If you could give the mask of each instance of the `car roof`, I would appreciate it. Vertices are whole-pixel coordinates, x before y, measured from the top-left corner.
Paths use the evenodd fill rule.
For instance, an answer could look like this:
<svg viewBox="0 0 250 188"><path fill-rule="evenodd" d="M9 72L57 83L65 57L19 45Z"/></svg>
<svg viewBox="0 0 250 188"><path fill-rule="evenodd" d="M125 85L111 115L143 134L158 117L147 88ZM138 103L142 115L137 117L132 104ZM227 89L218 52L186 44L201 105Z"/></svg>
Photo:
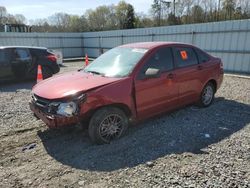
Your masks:
<svg viewBox="0 0 250 188"><path fill-rule="evenodd" d="M168 41L170 42L142 42L134 43L126 44L119 47L124 47L139 48L150 49L161 46L172 45L178 44L181 45L193 46L194 45L183 43L178 42L174 42Z"/></svg>
<svg viewBox="0 0 250 188"><path fill-rule="evenodd" d="M16 48L23 48L36 49L47 50L47 48L45 47L29 46L0 46L0 49Z"/></svg>

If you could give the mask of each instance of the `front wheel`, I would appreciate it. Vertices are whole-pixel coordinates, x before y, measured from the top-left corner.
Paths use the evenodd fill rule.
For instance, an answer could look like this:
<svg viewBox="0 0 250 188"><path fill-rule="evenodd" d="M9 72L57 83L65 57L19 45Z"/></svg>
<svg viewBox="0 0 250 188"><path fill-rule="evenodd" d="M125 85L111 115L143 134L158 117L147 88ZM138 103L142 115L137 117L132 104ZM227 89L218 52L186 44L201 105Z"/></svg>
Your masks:
<svg viewBox="0 0 250 188"><path fill-rule="evenodd" d="M204 107L208 107L212 103L214 98L215 90L214 83L213 85L210 81L203 89L201 94L199 102L199 106Z"/></svg>
<svg viewBox="0 0 250 188"><path fill-rule="evenodd" d="M104 107L95 112L90 121L88 130L90 138L94 143L101 144L109 143L114 140L119 139L126 131L128 127L128 119L124 112L118 108L114 107Z"/></svg>

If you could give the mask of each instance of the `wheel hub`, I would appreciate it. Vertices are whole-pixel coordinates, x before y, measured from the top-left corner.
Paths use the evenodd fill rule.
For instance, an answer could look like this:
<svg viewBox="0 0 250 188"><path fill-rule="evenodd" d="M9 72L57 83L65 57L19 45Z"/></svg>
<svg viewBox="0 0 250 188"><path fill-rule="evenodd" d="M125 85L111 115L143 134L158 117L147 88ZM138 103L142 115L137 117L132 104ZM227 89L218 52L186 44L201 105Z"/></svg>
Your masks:
<svg viewBox="0 0 250 188"><path fill-rule="evenodd" d="M203 95L202 99L203 97L203 103L207 105L208 104L210 103L213 97L213 88L211 86L207 86L204 91Z"/></svg>
<svg viewBox="0 0 250 188"><path fill-rule="evenodd" d="M110 141L120 136L120 135L122 131L122 119L119 115L115 114L113 114L103 118L105 119L101 122L99 130L100 134L100 136L104 139L108 141Z"/></svg>

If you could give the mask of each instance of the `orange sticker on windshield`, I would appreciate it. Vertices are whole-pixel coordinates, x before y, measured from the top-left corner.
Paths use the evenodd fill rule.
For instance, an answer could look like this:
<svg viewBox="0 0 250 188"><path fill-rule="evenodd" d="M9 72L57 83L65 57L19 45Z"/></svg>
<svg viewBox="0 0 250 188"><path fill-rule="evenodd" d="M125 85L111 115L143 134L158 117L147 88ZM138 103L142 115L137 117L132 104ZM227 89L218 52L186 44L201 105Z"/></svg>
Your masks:
<svg viewBox="0 0 250 188"><path fill-rule="evenodd" d="M180 51L181 56L183 60L184 60L188 59L187 52L183 50L184 51Z"/></svg>

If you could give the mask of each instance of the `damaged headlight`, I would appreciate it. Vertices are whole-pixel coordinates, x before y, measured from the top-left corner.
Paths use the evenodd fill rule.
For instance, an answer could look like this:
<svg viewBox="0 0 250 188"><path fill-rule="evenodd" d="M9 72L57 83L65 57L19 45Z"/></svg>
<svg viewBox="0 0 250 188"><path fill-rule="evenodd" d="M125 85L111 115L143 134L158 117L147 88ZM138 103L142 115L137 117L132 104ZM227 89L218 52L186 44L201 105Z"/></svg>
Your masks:
<svg viewBox="0 0 250 188"><path fill-rule="evenodd" d="M75 102L70 102L66 103L61 103L58 107L57 114L65 116L71 116L76 112L77 108L77 106Z"/></svg>
<svg viewBox="0 0 250 188"><path fill-rule="evenodd" d="M78 105L86 101L86 94L82 94L80 95L73 98L72 97L72 101L68 102L51 102L48 106L48 112L52 114L56 114L69 117L75 115L78 109Z"/></svg>
<svg viewBox="0 0 250 188"><path fill-rule="evenodd" d="M53 102L49 104L48 111L49 113L56 114L69 117L73 115L74 115L74 114L77 110L77 104L74 102L69 102L65 103L59 102Z"/></svg>

